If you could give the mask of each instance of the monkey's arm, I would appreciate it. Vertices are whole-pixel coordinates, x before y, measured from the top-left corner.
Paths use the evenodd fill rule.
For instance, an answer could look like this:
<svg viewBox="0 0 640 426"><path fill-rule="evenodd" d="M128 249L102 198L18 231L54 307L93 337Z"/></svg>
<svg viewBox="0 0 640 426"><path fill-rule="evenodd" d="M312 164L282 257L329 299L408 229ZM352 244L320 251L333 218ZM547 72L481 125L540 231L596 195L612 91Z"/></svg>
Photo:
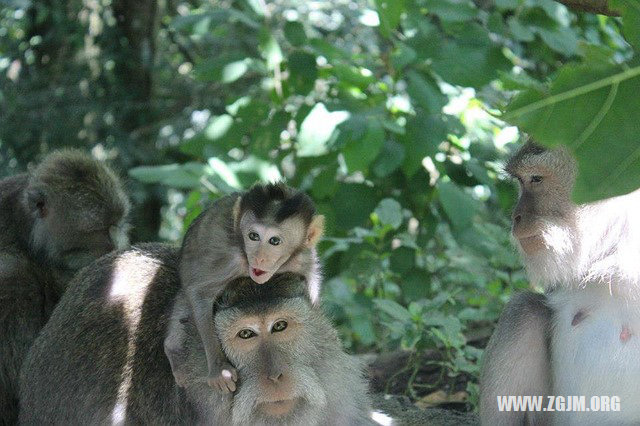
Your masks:
<svg viewBox="0 0 640 426"><path fill-rule="evenodd" d="M480 415L482 424L491 426L527 424L526 420L533 424L546 424L550 421L540 412L532 412L498 411L497 396L547 396L551 391L551 368L549 347L552 312L546 303L546 296L530 292L523 292L514 295L504 310L486 349L480 378Z"/></svg>
<svg viewBox="0 0 640 426"><path fill-rule="evenodd" d="M213 326L213 302L218 298L226 284L216 282L205 288L191 288L186 291L187 295L192 311L195 324L205 350L207 362L208 372L207 382L211 387L219 389L223 392L234 392L236 389L237 371L228 361L222 349L220 342ZM167 347L167 341L165 341L165 352L168 352Z"/></svg>

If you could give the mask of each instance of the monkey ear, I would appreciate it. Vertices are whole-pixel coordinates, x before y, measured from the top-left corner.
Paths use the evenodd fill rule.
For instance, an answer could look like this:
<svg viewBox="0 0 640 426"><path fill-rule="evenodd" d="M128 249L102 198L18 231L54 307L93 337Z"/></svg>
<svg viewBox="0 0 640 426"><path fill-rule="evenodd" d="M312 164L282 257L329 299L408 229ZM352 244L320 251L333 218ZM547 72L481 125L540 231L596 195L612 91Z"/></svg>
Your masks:
<svg viewBox="0 0 640 426"><path fill-rule="evenodd" d="M306 237L305 244L308 248L314 247L322 236L324 232L325 217L322 215L315 215L312 220L308 228Z"/></svg>
<svg viewBox="0 0 640 426"><path fill-rule="evenodd" d="M232 210L234 225L234 229L237 229L238 226L240 221L240 207L242 198L240 195L235 202Z"/></svg>
<svg viewBox="0 0 640 426"><path fill-rule="evenodd" d="M36 215L41 218L46 217L48 208L47 210L46 196L43 190L34 188L28 188L26 191L26 195L27 205L30 212L34 215Z"/></svg>

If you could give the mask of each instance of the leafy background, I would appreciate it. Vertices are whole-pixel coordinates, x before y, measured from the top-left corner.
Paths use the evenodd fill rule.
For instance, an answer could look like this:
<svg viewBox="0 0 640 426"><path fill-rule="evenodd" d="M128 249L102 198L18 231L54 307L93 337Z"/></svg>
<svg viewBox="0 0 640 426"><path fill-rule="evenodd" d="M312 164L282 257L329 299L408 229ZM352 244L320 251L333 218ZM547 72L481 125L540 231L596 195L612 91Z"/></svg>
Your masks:
<svg viewBox="0 0 640 426"><path fill-rule="evenodd" d="M260 181L281 179L310 193L327 219L327 233L320 245L325 276L324 301L350 351L380 353L400 348L412 351L406 366L385 383L386 389L425 404L442 403L471 411L477 402L479 360L494 323L512 290L529 286L509 239L509 214L518 193L502 172L502 161L519 146L522 130L548 146L566 144L578 158L580 173L573 197L578 203L624 193L640 186L640 65L634 50L640 46L640 9L634 0L610 0L621 18L572 11L552 0L346 0L323 1L201 0L156 2L152 0L1 0L0 17L0 174L9 175L22 170L51 150L64 146L82 147L113 164L125 176L134 204L134 241L180 241L185 229L209 201Z"/></svg>

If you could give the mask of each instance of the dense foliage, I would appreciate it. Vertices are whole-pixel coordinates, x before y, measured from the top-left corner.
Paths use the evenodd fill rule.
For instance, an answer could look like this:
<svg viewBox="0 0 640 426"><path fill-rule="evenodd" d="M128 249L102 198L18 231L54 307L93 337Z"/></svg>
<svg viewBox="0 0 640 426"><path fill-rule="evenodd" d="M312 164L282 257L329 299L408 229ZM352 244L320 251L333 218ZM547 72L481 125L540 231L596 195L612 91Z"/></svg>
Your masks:
<svg viewBox="0 0 640 426"><path fill-rule="evenodd" d="M179 240L184 229L208 201L263 180L282 179L309 192L327 219L327 235L321 244L325 273L325 303L342 329L345 344L355 351L407 348L419 354L434 348L442 355L433 361L440 379L420 375L422 357L414 356L406 391L415 398L437 389L466 390L473 404L477 393L478 361L494 320L513 289L528 285L510 241L508 216L517 192L501 171L501 163L521 138L515 124L545 144L567 143L581 162L575 200L585 201L621 193L640 186L640 158L636 134L640 133L640 68L632 46L640 45L640 13L631 2L612 0L623 19L574 12L551 0L466 0L202 1L168 2L161 7L149 0L136 3L92 0L64 2L17 0L7 2L1 13L0 46L1 81L0 152L5 175L21 168L42 153L59 146L91 146L95 155L114 160L131 177L130 188L139 207L136 219L140 239ZM162 204L162 223L155 219Z"/></svg>

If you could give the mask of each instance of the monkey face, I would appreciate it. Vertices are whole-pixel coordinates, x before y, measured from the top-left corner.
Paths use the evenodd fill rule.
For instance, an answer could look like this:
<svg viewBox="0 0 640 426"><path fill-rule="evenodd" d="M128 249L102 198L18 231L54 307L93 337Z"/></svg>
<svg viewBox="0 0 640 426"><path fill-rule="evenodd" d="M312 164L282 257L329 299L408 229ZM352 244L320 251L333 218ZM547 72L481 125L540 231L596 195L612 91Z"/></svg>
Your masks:
<svg viewBox="0 0 640 426"><path fill-rule="evenodd" d="M512 233L520 248L527 256L536 254L542 250L549 248L551 241L547 237L549 228L553 225L562 225L571 222L571 218L575 215L576 207L571 200L571 191L573 187L575 173L573 161L567 153L561 152L541 150L535 154L529 154L509 164L507 170L519 183L519 199L512 216Z"/></svg>
<svg viewBox="0 0 640 426"><path fill-rule="evenodd" d="M255 282L261 284L267 282L303 243L306 227L303 221L299 218L294 216L279 223L267 223L258 221L251 211L244 214L240 222L240 231L242 235L249 269L248 274Z"/></svg>
<svg viewBox="0 0 640 426"><path fill-rule="evenodd" d="M80 202L75 201L70 194L59 193L45 196L38 205L38 209L35 213L31 239L34 248L46 261L63 270L76 271L90 263L94 260L115 249L122 249L128 245L128 238L127 234L129 227L126 221L126 209L123 205L115 209L103 202L85 199Z"/></svg>
<svg viewBox="0 0 640 426"><path fill-rule="evenodd" d="M313 321L309 316L309 304L302 298L291 298L279 303L271 309L256 309L249 312L233 308L223 310L216 315L215 322L222 345L230 361L236 366L242 379L239 389L234 396L233 424L248 424L249 420L259 418L269 425L276 420L285 424L292 418L304 418L304 413L317 412L326 402L326 396L316 374L310 366L312 360L305 361L301 355L313 353L312 339L305 325Z"/></svg>

